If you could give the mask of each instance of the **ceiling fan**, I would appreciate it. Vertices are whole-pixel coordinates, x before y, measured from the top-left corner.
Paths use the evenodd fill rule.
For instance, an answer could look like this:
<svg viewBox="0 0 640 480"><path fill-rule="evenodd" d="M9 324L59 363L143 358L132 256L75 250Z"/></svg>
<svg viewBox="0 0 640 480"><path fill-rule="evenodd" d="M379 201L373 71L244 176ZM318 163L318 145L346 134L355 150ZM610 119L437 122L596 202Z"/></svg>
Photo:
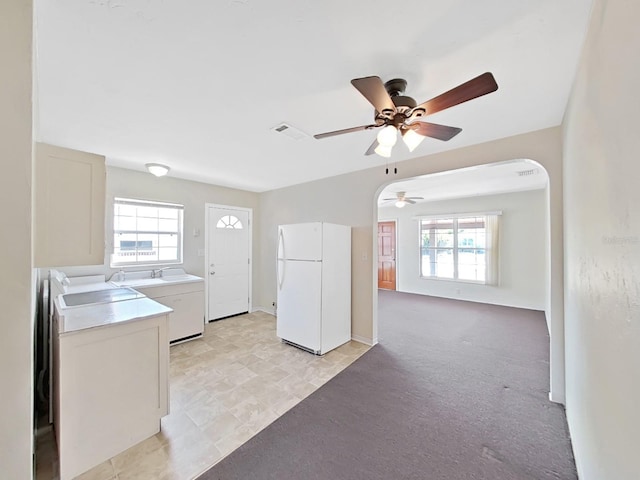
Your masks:
<svg viewBox="0 0 640 480"><path fill-rule="evenodd" d="M313 135L316 140L353 132L381 128L376 138L364 155L370 155L374 153L387 158L391 156L391 151L397 140L398 131L411 152L427 137L448 141L462 131L460 128L424 122L421 118L495 91L499 88L491 72L487 72L421 104L417 104L413 98L403 95L408 83L403 79L394 79L383 83L379 77L375 76L354 79L350 82L375 108L374 123L365 125Z"/></svg>
<svg viewBox="0 0 640 480"><path fill-rule="evenodd" d="M387 198L383 199L383 202L395 201L395 206L399 208L403 207L407 204L415 204L417 200L423 200L425 197L407 197L405 192L396 192L396 198Z"/></svg>

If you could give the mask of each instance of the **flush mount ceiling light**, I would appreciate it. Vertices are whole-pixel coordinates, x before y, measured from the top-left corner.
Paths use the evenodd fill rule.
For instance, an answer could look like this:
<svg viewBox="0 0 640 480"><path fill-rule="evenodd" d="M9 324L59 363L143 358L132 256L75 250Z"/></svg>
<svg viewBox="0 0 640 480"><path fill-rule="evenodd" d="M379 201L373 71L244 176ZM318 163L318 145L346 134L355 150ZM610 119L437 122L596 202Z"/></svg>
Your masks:
<svg viewBox="0 0 640 480"><path fill-rule="evenodd" d="M170 169L169 167L161 164L155 163L147 163L145 166L150 173L158 177L166 175L169 171Z"/></svg>

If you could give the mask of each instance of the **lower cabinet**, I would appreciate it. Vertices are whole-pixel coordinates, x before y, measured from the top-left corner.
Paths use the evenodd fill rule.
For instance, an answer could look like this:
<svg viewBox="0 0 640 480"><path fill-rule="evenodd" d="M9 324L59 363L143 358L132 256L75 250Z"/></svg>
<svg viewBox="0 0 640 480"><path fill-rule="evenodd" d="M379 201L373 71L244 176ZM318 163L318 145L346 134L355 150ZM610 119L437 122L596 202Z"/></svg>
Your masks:
<svg viewBox="0 0 640 480"><path fill-rule="evenodd" d="M57 321L53 322L53 367L54 422L59 455L60 480L70 480L160 431L160 418L168 413L169 405L168 371L169 349L167 338L167 314L128 322L58 335Z"/></svg>
<svg viewBox="0 0 640 480"><path fill-rule="evenodd" d="M136 290L157 302L173 309L169 322L169 343L175 343L199 337L203 334L204 328L204 282L192 282L164 286L136 287Z"/></svg>

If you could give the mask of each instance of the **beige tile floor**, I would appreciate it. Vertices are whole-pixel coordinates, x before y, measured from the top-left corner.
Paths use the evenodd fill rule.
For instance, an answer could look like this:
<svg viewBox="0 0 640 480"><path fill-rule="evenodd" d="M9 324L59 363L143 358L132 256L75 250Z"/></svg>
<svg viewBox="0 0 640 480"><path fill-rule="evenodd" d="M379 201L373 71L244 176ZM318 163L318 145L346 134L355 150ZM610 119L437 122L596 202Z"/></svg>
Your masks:
<svg viewBox="0 0 640 480"><path fill-rule="evenodd" d="M320 357L307 353L281 342L275 334L276 325L274 316L261 312L252 313L207 324L203 338L171 347L170 368L171 413L162 419L161 432L76 478L83 480L105 480L156 479L161 480L192 479L219 461L340 372L366 351L370 347L352 341ZM57 480L57 463L53 435L47 434L37 440L36 480Z"/></svg>

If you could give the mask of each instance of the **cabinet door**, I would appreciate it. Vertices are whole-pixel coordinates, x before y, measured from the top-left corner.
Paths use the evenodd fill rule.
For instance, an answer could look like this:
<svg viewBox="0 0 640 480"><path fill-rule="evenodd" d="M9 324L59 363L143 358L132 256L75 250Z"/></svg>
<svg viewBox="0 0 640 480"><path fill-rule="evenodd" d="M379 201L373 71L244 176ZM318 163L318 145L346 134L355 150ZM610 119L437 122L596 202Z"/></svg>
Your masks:
<svg viewBox="0 0 640 480"><path fill-rule="evenodd" d="M36 144L35 175L35 206L34 211L35 267L48 267L82 265L104 265L105 228L105 205L106 183L105 157L44 144Z"/></svg>
<svg viewBox="0 0 640 480"><path fill-rule="evenodd" d="M202 334L204 329L204 291L195 292L158 298L154 300L174 310L169 317L169 341L171 342L195 335Z"/></svg>
<svg viewBox="0 0 640 480"><path fill-rule="evenodd" d="M89 329L62 336L57 340L58 361L55 372L58 398L55 429L58 442L60 476L62 480L71 479L155 434L159 431L161 417L168 413L169 399L168 371L169 363L169 347L167 337L167 317L163 315L154 317Z"/></svg>

